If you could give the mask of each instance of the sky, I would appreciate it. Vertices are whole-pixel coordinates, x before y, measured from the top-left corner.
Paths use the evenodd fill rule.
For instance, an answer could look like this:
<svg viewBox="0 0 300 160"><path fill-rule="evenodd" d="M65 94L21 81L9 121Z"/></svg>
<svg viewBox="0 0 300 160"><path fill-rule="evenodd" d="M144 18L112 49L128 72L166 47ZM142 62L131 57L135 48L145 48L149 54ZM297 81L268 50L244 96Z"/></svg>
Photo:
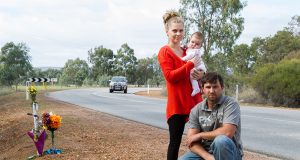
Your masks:
<svg viewBox="0 0 300 160"><path fill-rule="evenodd" d="M123 43L127 43L130 48L134 49L135 55L138 59L152 56L157 53L161 46L167 44L167 37L164 31L162 16L167 9L179 9L179 0L9 0L0 2L0 48L9 42L20 43L25 43L30 49L29 53L33 67L63 67L68 60L78 58L88 61L88 51L96 47L102 46L116 53ZM245 43L250 45L253 38L271 36L288 25L294 15L300 15L300 0L294 0L284 1L282 0L248 0L247 5L240 14L245 18L244 30L237 42L237 44Z"/></svg>

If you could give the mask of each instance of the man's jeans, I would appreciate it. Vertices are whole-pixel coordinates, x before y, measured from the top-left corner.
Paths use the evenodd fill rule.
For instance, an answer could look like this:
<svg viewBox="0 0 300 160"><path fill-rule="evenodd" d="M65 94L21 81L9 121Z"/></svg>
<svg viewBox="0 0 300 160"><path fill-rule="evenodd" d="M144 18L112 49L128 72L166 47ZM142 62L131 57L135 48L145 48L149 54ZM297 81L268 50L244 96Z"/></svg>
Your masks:
<svg viewBox="0 0 300 160"><path fill-rule="evenodd" d="M226 136L222 135L216 137L211 145L211 149L214 156L215 160L240 160L242 159L241 154L239 150L236 146L231 139ZM190 151L189 151L179 158L181 160L204 160L203 158Z"/></svg>

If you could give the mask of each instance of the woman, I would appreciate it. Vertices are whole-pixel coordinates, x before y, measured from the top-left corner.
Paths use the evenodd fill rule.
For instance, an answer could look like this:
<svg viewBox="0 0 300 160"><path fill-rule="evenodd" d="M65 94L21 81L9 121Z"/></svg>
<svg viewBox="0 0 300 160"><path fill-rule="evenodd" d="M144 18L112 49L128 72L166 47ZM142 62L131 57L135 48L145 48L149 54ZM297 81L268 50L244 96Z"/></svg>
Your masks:
<svg viewBox="0 0 300 160"><path fill-rule="evenodd" d="M201 63L199 57L196 57L186 62L185 62L180 58L186 55L186 50L180 46L180 43L183 38L184 34L184 27L183 20L177 12L171 10L166 12L163 16L164 23L165 29L168 39L168 44L161 48L158 54L158 60L164 76L166 80L167 89L168 95L167 108L166 110L167 122L169 126L169 131L170 137L167 156L167 160L177 160L178 154L179 149L185 124L191 109L193 107L198 103L202 101L201 94L198 94L193 97L191 95L192 89L191 84L189 79L191 70L200 63ZM192 70L192 77L197 80L203 76L203 72Z"/></svg>

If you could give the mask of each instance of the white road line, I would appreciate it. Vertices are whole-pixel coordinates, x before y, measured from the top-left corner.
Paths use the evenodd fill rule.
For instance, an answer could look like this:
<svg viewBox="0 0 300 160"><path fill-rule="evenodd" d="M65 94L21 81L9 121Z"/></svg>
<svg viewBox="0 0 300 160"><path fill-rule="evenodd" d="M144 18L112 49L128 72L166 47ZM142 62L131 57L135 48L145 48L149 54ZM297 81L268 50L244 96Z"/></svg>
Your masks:
<svg viewBox="0 0 300 160"><path fill-rule="evenodd" d="M153 103L149 102L151 103L148 102L137 100L127 98L123 98L110 96L106 96L97 94L97 92L94 92L91 94L99 97L109 98L112 99L123 100L127 101L136 102L148 104L152 104L152 105L156 103Z"/></svg>
<svg viewBox="0 0 300 160"><path fill-rule="evenodd" d="M298 121L283 120L279 119L271 118L267 118L256 116L246 115L242 115L242 117L246 117L257 118L267 120L278 121L282 122L295 123L300 124L300 122Z"/></svg>

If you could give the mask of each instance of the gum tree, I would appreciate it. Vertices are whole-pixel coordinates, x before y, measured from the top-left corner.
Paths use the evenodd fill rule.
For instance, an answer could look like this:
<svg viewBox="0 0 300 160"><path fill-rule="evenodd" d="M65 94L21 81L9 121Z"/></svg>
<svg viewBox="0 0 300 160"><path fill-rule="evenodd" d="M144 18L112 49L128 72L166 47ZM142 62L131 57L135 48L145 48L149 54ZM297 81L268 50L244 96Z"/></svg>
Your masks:
<svg viewBox="0 0 300 160"><path fill-rule="evenodd" d="M180 0L180 12L183 17L185 21L186 33L187 35L191 35L195 31L199 31L203 33L204 37L203 47L204 51L204 59L209 69L216 64L212 64L217 60L212 61L212 55L217 53L227 55L231 53L233 45L237 39L241 34L244 28L243 26L244 20L240 13L246 4L238 0ZM222 68L226 68L226 66L218 66ZM187 38L188 36L184 36Z"/></svg>
<svg viewBox="0 0 300 160"><path fill-rule="evenodd" d="M0 80L2 84L11 86L14 85L16 86L16 92L17 90L18 84L26 79L29 73L32 72L32 66L30 62L31 57L29 55L29 49L26 45L25 43L20 43L16 44L12 42L9 42L4 45L1 49L0 58Z"/></svg>

